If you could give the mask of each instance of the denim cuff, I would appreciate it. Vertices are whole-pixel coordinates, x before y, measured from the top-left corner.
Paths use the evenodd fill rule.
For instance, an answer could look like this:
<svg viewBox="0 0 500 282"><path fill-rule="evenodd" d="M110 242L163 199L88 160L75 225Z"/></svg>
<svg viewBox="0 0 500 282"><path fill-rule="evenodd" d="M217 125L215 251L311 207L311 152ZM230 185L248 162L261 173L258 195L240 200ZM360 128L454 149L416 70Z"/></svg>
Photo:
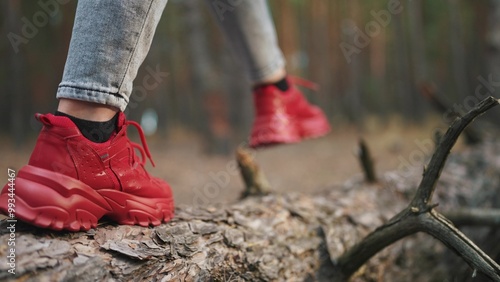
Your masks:
<svg viewBox="0 0 500 282"><path fill-rule="evenodd" d="M128 97L109 91L103 90L91 89L83 87L66 85L59 85L56 97L59 99L62 98L77 100L100 104L111 106L115 107L120 109L120 111L124 111L127 106L128 102Z"/></svg>

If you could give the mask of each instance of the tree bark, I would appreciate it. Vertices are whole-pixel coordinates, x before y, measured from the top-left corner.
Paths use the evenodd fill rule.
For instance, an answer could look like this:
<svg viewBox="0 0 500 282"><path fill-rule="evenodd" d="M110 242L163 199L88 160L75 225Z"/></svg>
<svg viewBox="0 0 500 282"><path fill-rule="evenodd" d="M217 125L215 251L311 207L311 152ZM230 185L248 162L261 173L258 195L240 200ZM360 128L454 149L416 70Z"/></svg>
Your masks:
<svg viewBox="0 0 500 282"><path fill-rule="evenodd" d="M174 221L154 228L145 228L137 226L117 226L107 222L101 223L97 229L86 232L71 233L42 230L16 222L16 276L7 272L9 266L5 263L0 264L0 280L37 281L100 281L111 279L122 281L159 278L168 281L203 281L211 279L218 281L270 281L304 280L313 281L332 281L335 267L330 257L338 257L371 231L397 213L411 197L413 189L407 188L417 184L419 176L403 177L396 172L390 172L383 175L378 185L365 184L362 178L354 179L341 186L318 195L293 194L283 195L272 194L264 197L249 197L238 203L216 210L209 207L196 210L190 207L179 207ZM468 268L464 263L447 265L438 244L427 238L405 238L406 245L399 243L385 249L373 258L353 276L352 282L378 278L388 281L416 281L420 278L438 277L453 278L454 273L451 269ZM477 203L487 205L470 195L486 195L495 191L499 182L487 183L472 187L470 181L459 176L480 177L483 173L471 159L491 167L488 173L498 173L500 169L490 151L480 146L472 148L472 152L456 156L450 161L452 169L443 171L444 181L440 183L441 188L450 192L437 195L441 208L454 210L457 201L470 197L466 204ZM6 258L8 254L8 223L4 221L0 227L0 258ZM430 253L435 251L434 255L439 263L433 264L422 274ZM500 147L496 144L494 153L500 154ZM407 245L420 247L409 250ZM409 262L402 265L399 261Z"/></svg>
<svg viewBox="0 0 500 282"><path fill-rule="evenodd" d="M131 280L194 281L219 280L254 281L323 281L344 280L351 276L352 281L380 280L391 281L419 281L423 278L436 277L455 281L454 273L467 267L463 264L447 264L435 241L410 238L403 240L416 247L409 249L403 244L396 244L384 249L398 239L418 231L424 231L439 239L462 256L475 268L495 278L498 265L487 256L497 257L498 253L485 254L437 212L436 205L430 202L436 186L436 180L441 176L440 189L433 198L443 210L457 209L457 203L469 206L497 206L498 197L492 197L500 183L498 176L477 182L487 175L498 175L500 167L497 157L500 153L500 144L487 142L452 157L442 174L443 165L458 134L475 116L496 102L490 99L459 121L455 123L441 141L442 147L434 155L422 179L418 173L409 175L400 171L386 173L377 184L367 184L361 179L353 179L343 185L316 195L292 193L284 195L272 194L261 197L248 197L237 203L217 209L211 207L201 208L185 207L177 208L175 218L169 223L153 228L134 226L118 226L103 221L98 228L85 232L55 232L36 228L17 222L2 221L0 227L0 257L7 258L10 253L15 253L14 275L9 272L10 264L0 263L0 279L24 281L127 281ZM416 195L413 189L421 178L420 187ZM430 262L430 252L439 259ZM482 236L490 241L492 236Z"/></svg>

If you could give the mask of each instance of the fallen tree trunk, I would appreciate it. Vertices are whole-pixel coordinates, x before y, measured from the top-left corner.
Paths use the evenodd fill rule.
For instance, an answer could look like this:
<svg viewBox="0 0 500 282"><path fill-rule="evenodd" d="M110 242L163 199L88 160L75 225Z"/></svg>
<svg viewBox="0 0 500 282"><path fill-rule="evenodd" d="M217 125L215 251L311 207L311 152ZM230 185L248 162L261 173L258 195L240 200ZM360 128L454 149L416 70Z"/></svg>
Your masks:
<svg viewBox="0 0 500 282"><path fill-rule="evenodd" d="M220 210L208 209L177 208L177 217L170 223L154 228L144 228L136 226L120 226L104 223L94 230L88 232L64 233L39 229L17 222L15 237L16 260L15 275L8 273L9 264L1 263L0 280L15 279L26 281L98 281L110 278L121 281L160 278L173 281L202 281L210 278L223 281L244 280L295 280L328 281L332 278L334 267L330 259L339 256L363 237L405 207L411 196L418 181L418 173L408 178L396 172L391 172L383 175L379 184L369 185L364 183L361 176L321 194L315 195L293 194L246 198L238 203ZM500 165L495 155L500 156L500 145L485 144L461 155L454 156L449 169L444 171L440 187L448 192L438 192L438 200L444 210L457 209L457 202L472 206L490 206L493 198L489 197L499 184L498 178L487 181L475 181L474 176L480 177L485 171L476 165L481 162L488 175L500 174ZM355 276L354 280L366 281L380 278L385 280L406 278L452 276L442 256L444 251L436 242L428 237L407 239L384 250L371 260ZM0 247L0 257L7 259L10 234L5 220L1 225ZM423 274L419 271L428 264L432 267ZM412 246L426 246L412 251ZM436 259L429 260L429 253Z"/></svg>
<svg viewBox="0 0 500 282"><path fill-rule="evenodd" d="M154 228L144 228L136 226L118 226L105 223L90 232L64 233L37 229L20 223L16 224L16 257L15 276L21 280L25 279L59 281L71 280L75 278L79 281L98 281L109 278L124 280L163 278L174 281L184 280L188 281L212 279L225 281L234 278L257 281L300 279L328 280L334 268L329 255L339 255L368 232L381 224L397 211L398 206L387 209L389 202L400 201L397 194L377 186L367 189L362 184L348 187L339 187L322 195L311 196L301 194L275 195L247 198L236 204L222 209L193 209L189 207L179 208L173 222ZM7 258L9 233L4 222L0 239L0 257ZM1 271L0 280L13 277L7 264L0 264Z"/></svg>
<svg viewBox="0 0 500 282"><path fill-rule="evenodd" d="M13 234L8 228L11 224L4 220L0 227L0 257L7 259L14 247L15 267L5 263L0 264L0 278L24 281L91 281L114 280L203 281L207 280L224 281L242 280L259 281L329 281L339 278L339 270L334 259L344 254L364 237L404 209L412 198L420 179L419 168L415 168L415 173L411 176L399 171L384 174L377 184L366 184L360 177L320 194L314 195L292 193L284 195L272 194L260 197L248 197L237 203L220 209L183 207L177 209L175 220L155 228L146 228L135 226L119 226L103 222L97 229L86 232L68 233L43 230L16 222ZM438 209L452 212L461 206L482 207L498 206L497 190L500 172L500 146L495 143L486 143L452 157L440 178L434 201L440 204ZM473 273L455 271L459 268L466 269L463 261L458 267L455 260L443 259L447 252L438 242L424 235L406 239L379 252L352 276L353 281L381 280L406 281L436 279L466 280L467 277L455 277L456 272L462 275ZM479 243L486 238L491 242L491 232L476 232L474 240ZM8 246L13 240L16 246Z"/></svg>

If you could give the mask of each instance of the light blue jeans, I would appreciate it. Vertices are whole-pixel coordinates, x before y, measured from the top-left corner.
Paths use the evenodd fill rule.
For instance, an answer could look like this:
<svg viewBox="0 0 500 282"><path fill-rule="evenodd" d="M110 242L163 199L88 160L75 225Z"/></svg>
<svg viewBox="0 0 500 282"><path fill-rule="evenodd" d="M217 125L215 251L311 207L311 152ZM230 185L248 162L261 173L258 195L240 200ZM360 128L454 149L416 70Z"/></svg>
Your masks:
<svg viewBox="0 0 500 282"><path fill-rule="evenodd" d="M62 80L57 91L57 98L66 98L109 105L124 111L129 101L135 77L149 50L157 25L168 0L79 0L67 59ZM235 52L245 67L250 79L254 82L259 82L284 67L285 61L277 42L276 32L268 8L266 0L206 0Z"/></svg>

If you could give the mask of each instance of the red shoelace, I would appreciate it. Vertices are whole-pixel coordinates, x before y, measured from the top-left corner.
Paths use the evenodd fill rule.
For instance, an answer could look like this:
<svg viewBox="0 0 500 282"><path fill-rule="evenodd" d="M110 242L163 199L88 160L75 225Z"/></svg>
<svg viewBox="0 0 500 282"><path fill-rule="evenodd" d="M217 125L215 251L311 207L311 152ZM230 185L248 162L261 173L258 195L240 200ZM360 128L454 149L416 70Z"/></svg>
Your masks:
<svg viewBox="0 0 500 282"><path fill-rule="evenodd" d="M316 83L306 79L300 77L289 75L288 76L289 80L296 85L302 86L310 89L315 91L319 91L320 87L319 84Z"/></svg>
<svg viewBox="0 0 500 282"><path fill-rule="evenodd" d="M155 164L153 160L147 144L146 141L142 127L136 122L134 121L126 120L124 125L131 125L135 127L138 130L142 145L142 147L140 144L130 141L131 144L134 149L138 149L141 154L142 159L140 163L144 166L146 162L145 154L150 161L153 167L155 167Z"/></svg>

